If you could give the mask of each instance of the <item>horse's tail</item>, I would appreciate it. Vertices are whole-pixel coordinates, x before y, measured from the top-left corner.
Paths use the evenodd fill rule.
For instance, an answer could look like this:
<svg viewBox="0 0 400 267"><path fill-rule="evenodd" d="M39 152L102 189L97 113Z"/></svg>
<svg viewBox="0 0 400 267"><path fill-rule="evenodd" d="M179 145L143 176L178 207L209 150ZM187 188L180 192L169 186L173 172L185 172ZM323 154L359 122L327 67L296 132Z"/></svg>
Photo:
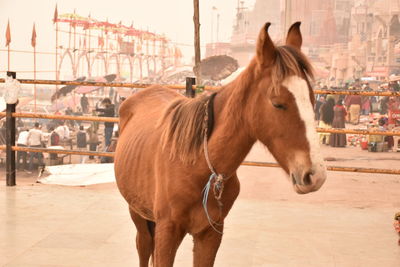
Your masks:
<svg viewBox="0 0 400 267"><path fill-rule="evenodd" d="M132 219L137 229L136 244L139 255L139 258L144 256L146 257L139 260L147 262L144 264L148 264L148 260L154 267L154 260L155 238L154 240L155 232L155 228L156 224L152 221L144 218L137 213L133 207L129 207L129 211Z"/></svg>
<svg viewBox="0 0 400 267"><path fill-rule="evenodd" d="M151 265L154 266L154 257L155 241L154 237L155 235L155 229L156 225L155 222L148 220L146 220L148 229L151 237L152 239L152 247L151 259Z"/></svg>

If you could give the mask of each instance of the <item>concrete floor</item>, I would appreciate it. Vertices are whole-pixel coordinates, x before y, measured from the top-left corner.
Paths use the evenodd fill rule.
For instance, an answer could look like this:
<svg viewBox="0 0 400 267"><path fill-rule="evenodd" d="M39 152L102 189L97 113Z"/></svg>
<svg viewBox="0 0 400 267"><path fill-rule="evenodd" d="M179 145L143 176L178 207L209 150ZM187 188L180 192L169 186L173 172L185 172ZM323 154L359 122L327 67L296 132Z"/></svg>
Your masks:
<svg viewBox="0 0 400 267"><path fill-rule="evenodd" d="M400 248L397 244L398 237L392 226L394 213L400 211L400 177L391 175L376 175L330 172L326 183L322 189L316 193L302 196L294 193L281 170L273 168L240 167L239 174L242 185L242 191L226 221L226 228L222 244L218 254L215 266L231 267L240 266L364 266L400 267ZM51 266L139 266L135 246L135 229L129 217L126 205L114 184L107 184L82 187L67 187L37 184L33 178L19 174L16 187L6 187L2 172L0 179L0 266L14 267ZM351 148L342 149L323 147L323 155L341 155L334 165L354 165L399 168L400 153L370 153ZM175 266L191 266L192 240L187 236L178 252ZM256 146L248 159L270 160L269 155L265 155L264 150ZM359 159L353 160L356 153Z"/></svg>

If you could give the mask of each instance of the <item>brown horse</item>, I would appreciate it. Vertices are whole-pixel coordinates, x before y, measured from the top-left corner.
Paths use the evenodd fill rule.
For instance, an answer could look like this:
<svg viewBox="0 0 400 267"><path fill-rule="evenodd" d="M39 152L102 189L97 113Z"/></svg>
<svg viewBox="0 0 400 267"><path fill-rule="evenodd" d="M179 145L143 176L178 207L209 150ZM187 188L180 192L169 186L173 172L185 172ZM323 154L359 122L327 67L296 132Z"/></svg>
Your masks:
<svg viewBox="0 0 400 267"><path fill-rule="evenodd" d="M194 241L193 258L194 266L212 267L221 241L224 220L238 195L240 186L236 171L257 139L265 145L288 175L295 191L302 194L318 190L326 179L326 170L320 155L314 122L313 103L314 95L308 79L313 77L310 64L300 50L302 42L299 23L293 24L289 30L285 46L275 46L268 35L269 22L261 30L258 38L255 57L238 78L211 96L189 99L170 89L154 86L137 93L126 100L120 108L120 135L115 158L115 172L119 190L128 203L131 216L137 228L136 242L141 266L148 266L151 255L156 267L172 266L178 247L186 234L192 235Z"/></svg>

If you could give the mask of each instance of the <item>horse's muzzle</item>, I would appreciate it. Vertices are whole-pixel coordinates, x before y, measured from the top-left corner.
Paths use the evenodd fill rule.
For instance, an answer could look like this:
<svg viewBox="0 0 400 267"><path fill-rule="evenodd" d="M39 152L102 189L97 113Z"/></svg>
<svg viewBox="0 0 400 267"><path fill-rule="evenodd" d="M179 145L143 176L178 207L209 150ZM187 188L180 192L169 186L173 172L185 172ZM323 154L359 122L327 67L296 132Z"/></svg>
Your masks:
<svg viewBox="0 0 400 267"><path fill-rule="evenodd" d="M300 194L304 194L316 191L321 188L321 187L324 183L326 179L326 171L325 166L319 166L319 168L315 168L315 170L309 170L305 171L301 170L297 170L290 173L291 181L293 185L295 191Z"/></svg>

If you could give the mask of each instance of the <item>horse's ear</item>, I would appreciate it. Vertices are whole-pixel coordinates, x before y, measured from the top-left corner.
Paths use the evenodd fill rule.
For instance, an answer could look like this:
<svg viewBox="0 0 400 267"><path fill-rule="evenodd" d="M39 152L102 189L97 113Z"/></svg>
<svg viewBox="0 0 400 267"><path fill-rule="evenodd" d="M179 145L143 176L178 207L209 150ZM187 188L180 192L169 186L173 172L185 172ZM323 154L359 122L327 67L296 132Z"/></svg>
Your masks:
<svg viewBox="0 0 400 267"><path fill-rule="evenodd" d="M262 66L267 66L273 63L276 57L276 53L275 46L272 41L268 33L268 30L271 24L271 23L267 22L261 30L257 41L257 46L256 50L257 58L258 63Z"/></svg>
<svg viewBox="0 0 400 267"><path fill-rule="evenodd" d="M286 45L291 46L300 50L302 45L302 36L300 30L300 28L301 22L296 22L289 28L286 40Z"/></svg>

